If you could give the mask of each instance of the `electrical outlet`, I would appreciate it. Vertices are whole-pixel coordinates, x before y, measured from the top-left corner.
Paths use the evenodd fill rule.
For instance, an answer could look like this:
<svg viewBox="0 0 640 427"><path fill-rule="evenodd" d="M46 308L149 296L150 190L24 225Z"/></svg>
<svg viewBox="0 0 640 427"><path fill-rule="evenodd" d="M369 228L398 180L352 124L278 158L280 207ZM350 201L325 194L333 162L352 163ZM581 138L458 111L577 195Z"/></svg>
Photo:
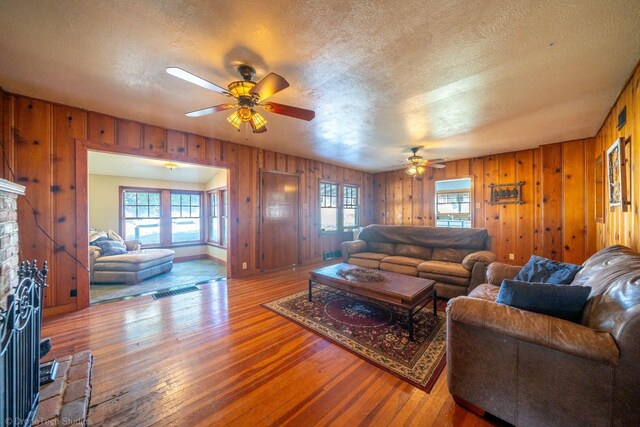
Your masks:
<svg viewBox="0 0 640 427"><path fill-rule="evenodd" d="M475 209L479 209L481 208L481 204L480 202L476 202L475 207L477 208Z"/></svg>
<svg viewBox="0 0 640 427"><path fill-rule="evenodd" d="M245 270L247 269L247 264L248 263L244 262L242 264L242 269Z"/></svg>
<svg viewBox="0 0 640 427"><path fill-rule="evenodd" d="M512 260L516 259L515 258L515 255L512 253L509 254L509 259Z"/></svg>

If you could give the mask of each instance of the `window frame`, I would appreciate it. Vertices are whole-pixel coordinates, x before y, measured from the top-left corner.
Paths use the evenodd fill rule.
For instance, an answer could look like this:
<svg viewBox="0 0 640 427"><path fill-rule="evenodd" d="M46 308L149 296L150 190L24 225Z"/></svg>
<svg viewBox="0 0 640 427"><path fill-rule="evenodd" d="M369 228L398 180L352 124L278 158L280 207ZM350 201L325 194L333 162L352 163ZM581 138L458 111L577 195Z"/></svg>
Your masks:
<svg viewBox="0 0 640 427"><path fill-rule="evenodd" d="M140 243L146 247L159 246L162 244L162 191L158 189L146 188L120 187L119 196L120 200L119 223L119 234L126 239L126 222L130 220L158 219L159 239L158 243ZM133 193L153 194L157 194L159 199L159 208L160 212L158 217L126 217L126 207L132 205L126 205L124 195L128 192ZM153 205L146 203L148 208ZM142 206L136 203L136 207Z"/></svg>
<svg viewBox="0 0 640 427"><path fill-rule="evenodd" d="M204 192L196 190L186 190L162 188L139 187L127 186L119 186L119 234L126 240L126 228L125 223L127 219L125 215L125 209L124 194L127 192L150 193L160 193L160 208L159 229L160 239L159 243L141 243L142 248L174 247L200 245L205 243L204 234L206 223L205 225L203 206ZM200 238L196 240L180 242L173 242L172 237L171 194L181 194L198 195L200 202L200 210L199 214L200 224Z"/></svg>
<svg viewBox="0 0 640 427"><path fill-rule="evenodd" d="M360 188L358 185L350 184L343 184L341 193L342 195L341 217L342 221L342 227L343 231L351 231L356 228L360 227ZM347 188L355 189L355 205L347 205L351 207L349 209L355 209L355 225L345 226L344 223L344 211L346 208L346 192ZM350 199L354 199L351 196Z"/></svg>
<svg viewBox="0 0 640 427"><path fill-rule="evenodd" d="M361 186L357 184L347 183L343 183L327 180L319 180L318 187L318 227L320 235L328 235L349 232L356 228L360 227L361 221ZM337 188L336 193L336 218L337 230L324 231L322 227L322 209L326 207L322 207L322 199L323 195L322 188L322 184L334 186ZM355 188L357 201L356 210L356 225L345 227L344 224L344 209L345 189L346 187ZM328 208L335 208L332 206L325 206Z"/></svg>
<svg viewBox="0 0 640 427"><path fill-rule="evenodd" d="M203 191L183 190L164 190L169 192L168 198L169 220L170 227L168 232L169 246L173 246L186 245L196 243L204 243L204 237L203 239L205 228L203 214ZM196 240L173 242L173 232L171 224L174 218L172 211L174 205L171 200L171 196L175 194L180 195L196 195L199 199L199 212L198 216L200 224L199 233L199 238ZM193 205L189 205L191 211ZM182 216L176 218L183 218ZM187 218L194 218L190 216ZM182 203L180 205L182 209Z"/></svg>
<svg viewBox="0 0 640 427"><path fill-rule="evenodd" d="M206 191L207 199L207 222L206 243L210 245L223 248L227 248L229 239L228 228L228 211L229 207L228 202L228 191L226 186L211 189ZM211 239L211 222L213 218L217 218L216 220L218 223L219 237L217 241ZM218 216L212 218L212 199L215 195L217 199L217 210Z"/></svg>
<svg viewBox="0 0 640 427"><path fill-rule="evenodd" d="M464 227L464 221L468 221L470 225L469 228L473 228L473 219L472 190L471 188L467 189L445 190L435 191L434 215L435 219L435 226L441 228L468 228ZM439 203L438 199L440 195L447 194L459 194L461 193L468 193L468 202L461 202L459 201L455 203L458 205L458 210L460 210L461 205L464 203L468 203L469 207L468 218L451 218L447 221L461 221L463 225L462 227L450 227L449 225L446 227L437 225L439 220L438 216L439 212L438 205L450 205L454 203ZM459 216L465 213L458 213Z"/></svg>

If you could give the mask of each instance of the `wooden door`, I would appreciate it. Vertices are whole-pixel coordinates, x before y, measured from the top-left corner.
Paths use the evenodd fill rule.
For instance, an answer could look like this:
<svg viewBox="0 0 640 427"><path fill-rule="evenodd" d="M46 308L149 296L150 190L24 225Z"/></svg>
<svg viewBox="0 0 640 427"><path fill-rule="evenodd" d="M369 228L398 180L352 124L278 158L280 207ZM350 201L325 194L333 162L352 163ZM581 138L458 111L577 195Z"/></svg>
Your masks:
<svg viewBox="0 0 640 427"><path fill-rule="evenodd" d="M263 271L294 265L298 263L299 203L299 177L295 175L273 172L261 172L261 239L262 267Z"/></svg>

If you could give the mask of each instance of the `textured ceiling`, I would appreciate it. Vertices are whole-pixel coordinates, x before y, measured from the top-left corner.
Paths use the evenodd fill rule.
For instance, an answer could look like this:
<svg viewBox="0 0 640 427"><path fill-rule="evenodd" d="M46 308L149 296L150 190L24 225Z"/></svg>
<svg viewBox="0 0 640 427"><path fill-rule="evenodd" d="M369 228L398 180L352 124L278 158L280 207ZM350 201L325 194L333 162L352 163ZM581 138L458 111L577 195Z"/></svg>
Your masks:
<svg viewBox="0 0 640 427"><path fill-rule="evenodd" d="M182 0L116 1L41 1L3 0L0 4L0 85L6 90L136 120L371 171L397 169L410 146L423 146L424 157L457 159L534 147L544 144L594 135L640 56L640 5L637 0L599 1L372 1L342 0L243 2ZM166 66L179 66L221 86L239 78L233 66L245 62L257 68L256 80L273 71L285 77L291 85L270 100L317 111L312 123L266 113L268 133L238 132L225 121L228 112L197 118L186 118L183 113L228 101L226 97L182 81L165 73Z"/></svg>

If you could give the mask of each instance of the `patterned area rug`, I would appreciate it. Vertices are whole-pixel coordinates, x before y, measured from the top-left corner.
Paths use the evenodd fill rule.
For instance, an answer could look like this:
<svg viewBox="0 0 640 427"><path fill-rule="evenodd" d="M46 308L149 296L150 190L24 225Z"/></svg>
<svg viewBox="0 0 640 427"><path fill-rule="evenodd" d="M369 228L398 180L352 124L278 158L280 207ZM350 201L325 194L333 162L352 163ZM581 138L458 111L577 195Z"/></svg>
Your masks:
<svg viewBox="0 0 640 427"><path fill-rule="evenodd" d="M313 302L308 302L308 292L304 291L267 303L263 306L309 329L319 335L341 346L362 358L425 391L430 391L445 365L446 331L446 316L439 304L438 317L436 320L430 307L424 308L414 316L414 341L409 341L407 327L407 313L391 305L374 301L332 289L329 291L317 284L313 291Z"/></svg>

